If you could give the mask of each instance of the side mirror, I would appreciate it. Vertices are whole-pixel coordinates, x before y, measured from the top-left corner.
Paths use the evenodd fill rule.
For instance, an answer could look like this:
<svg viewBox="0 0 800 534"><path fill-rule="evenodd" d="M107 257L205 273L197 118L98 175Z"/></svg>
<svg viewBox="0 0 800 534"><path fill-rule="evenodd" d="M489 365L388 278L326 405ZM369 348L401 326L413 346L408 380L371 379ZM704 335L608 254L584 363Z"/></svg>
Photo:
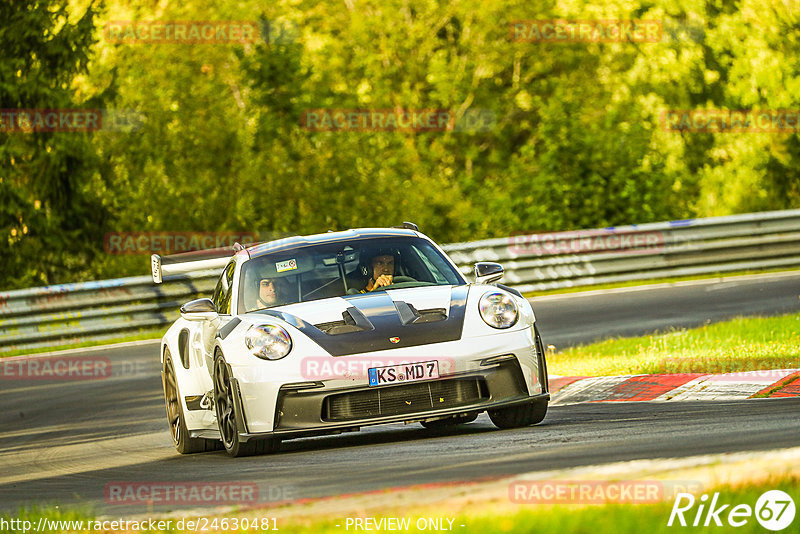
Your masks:
<svg viewBox="0 0 800 534"><path fill-rule="evenodd" d="M481 284L489 284L498 281L503 277L504 270L501 264L491 262L479 262L474 265L475 271L476 283Z"/></svg>
<svg viewBox="0 0 800 534"><path fill-rule="evenodd" d="M182 317L187 320L192 321L212 320L218 317L218 314L214 304L209 298L202 298L193 300L181 306L180 311Z"/></svg>

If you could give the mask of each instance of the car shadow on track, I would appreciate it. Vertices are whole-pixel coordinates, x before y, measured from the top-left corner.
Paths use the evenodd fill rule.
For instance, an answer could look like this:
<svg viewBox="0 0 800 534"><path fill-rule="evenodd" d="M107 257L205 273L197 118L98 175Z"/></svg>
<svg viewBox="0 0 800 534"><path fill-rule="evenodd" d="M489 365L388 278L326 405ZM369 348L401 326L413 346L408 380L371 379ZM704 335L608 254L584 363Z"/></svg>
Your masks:
<svg viewBox="0 0 800 534"><path fill-rule="evenodd" d="M277 454L302 451L325 450L349 447L374 445L453 437L464 437L498 431L489 421L464 424L442 429L426 429L417 424L412 424L402 427L395 425L377 426L355 432L351 432L334 435L294 439L282 442L280 450Z"/></svg>

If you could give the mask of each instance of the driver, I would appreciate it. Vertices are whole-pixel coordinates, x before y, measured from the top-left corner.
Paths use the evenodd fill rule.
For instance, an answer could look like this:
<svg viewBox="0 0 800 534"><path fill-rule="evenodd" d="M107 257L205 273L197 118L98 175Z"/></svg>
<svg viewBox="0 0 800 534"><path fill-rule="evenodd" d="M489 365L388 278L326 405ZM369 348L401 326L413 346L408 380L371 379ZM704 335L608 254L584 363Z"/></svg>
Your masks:
<svg viewBox="0 0 800 534"><path fill-rule="evenodd" d="M394 271L395 259L393 254L380 252L377 255L373 256L370 262L370 266L371 276L361 293L371 292L381 287L391 285L394 277Z"/></svg>
<svg viewBox="0 0 800 534"><path fill-rule="evenodd" d="M277 304L278 298L275 280L270 278L262 278L259 282L257 301L257 309L261 309L273 306Z"/></svg>

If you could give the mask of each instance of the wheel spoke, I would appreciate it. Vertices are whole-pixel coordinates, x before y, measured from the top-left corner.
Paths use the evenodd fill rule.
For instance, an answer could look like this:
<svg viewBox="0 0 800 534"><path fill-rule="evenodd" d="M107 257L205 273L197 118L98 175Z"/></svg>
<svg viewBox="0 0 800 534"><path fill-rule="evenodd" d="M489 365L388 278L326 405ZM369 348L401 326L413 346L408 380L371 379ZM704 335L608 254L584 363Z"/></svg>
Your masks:
<svg viewBox="0 0 800 534"><path fill-rule="evenodd" d="M238 433L236 423L232 397L233 392L230 386L228 371L226 366L223 360L217 359L214 366L214 378L213 376L215 399L215 406L221 437L227 449L232 447L235 442Z"/></svg>
<svg viewBox="0 0 800 534"><path fill-rule="evenodd" d="M236 428L234 422L230 419L226 419L225 423L226 433L227 434L226 439L229 443L232 443L235 437L236 433Z"/></svg>
<svg viewBox="0 0 800 534"><path fill-rule="evenodd" d="M221 360L218 360L216 365L215 374L214 372L215 384L220 392L227 391L228 387L227 382L227 370L224 364Z"/></svg>
<svg viewBox="0 0 800 534"><path fill-rule="evenodd" d="M165 377L167 384L170 388L173 391L177 389L176 386L176 380L174 374L173 375L171 368L171 364L167 369L166 375Z"/></svg>
<svg viewBox="0 0 800 534"><path fill-rule="evenodd" d="M168 411L168 419L170 423L170 424L175 425L179 422L179 414L176 408L172 405L170 405L170 409Z"/></svg>
<svg viewBox="0 0 800 534"><path fill-rule="evenodd" d="M232 410L228 408L222 415L222 423L226 430L228 440L231 441L234 436L236 432L235 421L234 415Z"/></svg>
<svg viewBox="0 0 800 534"><path fill-rule="evenodd" d="M174 373L171 359L167 357L164 363L164 388L167 417L173 441L177 444L181 441L180 420L180 402L177 390L177 382Z"/></svg>

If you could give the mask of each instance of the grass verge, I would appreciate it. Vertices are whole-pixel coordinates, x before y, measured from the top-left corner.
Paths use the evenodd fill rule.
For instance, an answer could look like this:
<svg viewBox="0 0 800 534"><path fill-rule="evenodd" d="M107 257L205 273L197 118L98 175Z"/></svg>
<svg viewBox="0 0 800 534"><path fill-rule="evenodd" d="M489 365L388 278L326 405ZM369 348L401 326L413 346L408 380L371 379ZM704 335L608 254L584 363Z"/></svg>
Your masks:
<svg viewBox="0 0 800 534"><path fill-rule="evenodd" d="M531 505L517 513L509 516L498 516L490 513L465 519L469 528L464 531L488 534L515 532L522 533L555 532L581 534L609 533L622 534L658 533L691 532L727 531L732 529L739 533L762 533L766 531L752 515L742 527L734 528L726 523L727 513L720 514L722 526L691 527L698 509L699 502L684 516L687 521L687 527L681 527L676 518L672 526L667 526L674 502L666 502L650 505L630 505L614 504L584 507L576 509L576 505L540 509L539 505ZM754 509L760 495L769 490L779 489L789 494L796 502L800 502L800 479L788 478L765 485L742 488L723 487L719 489L719 505L730 503L726 513L735 505L744 504ZM698 523L702 525L705 519L705 512ZM796 517L794 525L800 522ZM791 525L786 531L792 531ZM325 532L335 532L331 529Z"/></svg>
<svg viewBox="0 0 800 534"><path fill-rule="evenodd" d="M57 351L105 345L109 345L118 343L154 339L160 339L166 331L166 328L158 328L160 329L143 330L113 338L103 339L89 340L52 346L26 349L17 349L4 352L0 352L0 358L23 355L29 355Z"/></svg>
<svg viewBox="0 0 800 534"><path fill-rule="evenodd" d="M761 533L766 531L754 515L759 497L769 490L781 490L790 496L795 503L800 503L800 478L790 475L771 478L763 483L741 486L726 485L704 491L709 501L717 494L717 507L728 504L727 508L719 515L720 527L710 520L710 527L703 526L709 506L707 502L698 522L700 526L693 526L701 503L701 495L694 495L696 504L682 515L688 526L680 526L677 516L670 527L668 523L675 503L674 498L651 504L543 504L529 503L510 505L508 501L491 505L467 502L455 509L443 509L417 505L390 507L377 513L362 513L316 518L300 513L291 518L270 521L270 530L301 534L312 533L324 534L363 530L364 520L368 519L373 527L391 518L408 527L391 529L412 532L447 531L488 534L556 532L567 534L590 534L609 532L624 534L688 532L725 532L733 528L728 522L728 515L734 506L747 505L752 515L738 518L745 523L734 530L739 533ZM0 515L0 533L17 533L23 530L10 528L12 520L28 521L35 529L41 519L50 532L102 532L102 527L89 513L64 511L55 508L35 509L21 510L18 516ZM228 526L221 531L231 532L259 531L263 529L232 529L233 517L238 517L241 525L249 516L263 518L270 515L270 510L263 510L256 516L251 512L244 514L229 514L226 519L210 517L204 519L206 525ZM169 525L156 531L179 533L195 531L176 527L181 518L172 516ZM147 520L138 517L135 533L156 532L147 528ZM800 514L796 512L795 520L783 531L796 532ZM362 519L362 529L355 528L355 518ZM770 509L776 512L785 507L771 504ZM100 528L85 528L90 521ZM76 521L83 521L83 528L76 528ZM70 527L60 521L73 521Z"/></svg>
<svg viewBox="0 0 800 534"><path fill-rule="evenodd" d="M691 329L683 329L634 338L616 338L549 354L548 369L551 375L572 376L609 376L635 374L692 373L722 373L776 369L800 368L800 313L774 317L740 318Z"/></svg>

